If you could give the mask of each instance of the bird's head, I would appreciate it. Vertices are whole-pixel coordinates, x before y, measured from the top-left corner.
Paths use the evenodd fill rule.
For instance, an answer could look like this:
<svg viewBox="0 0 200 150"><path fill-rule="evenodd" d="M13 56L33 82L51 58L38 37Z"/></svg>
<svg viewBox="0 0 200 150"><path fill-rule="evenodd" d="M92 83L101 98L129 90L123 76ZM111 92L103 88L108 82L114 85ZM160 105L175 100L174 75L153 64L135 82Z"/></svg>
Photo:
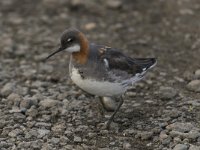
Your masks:
<svg viewBox="0 0 200 150"><path fill-rule="evenodd" d="M65 30L62 34L60 40L60 46L56 51L49 55L46 59L50 58L51 57L57 53L62 51L66 51L73 54L74 53L80 53L86 51L88 47L88 43L87 39L83 33L76 29L72 28L72 29Z"/></svg>

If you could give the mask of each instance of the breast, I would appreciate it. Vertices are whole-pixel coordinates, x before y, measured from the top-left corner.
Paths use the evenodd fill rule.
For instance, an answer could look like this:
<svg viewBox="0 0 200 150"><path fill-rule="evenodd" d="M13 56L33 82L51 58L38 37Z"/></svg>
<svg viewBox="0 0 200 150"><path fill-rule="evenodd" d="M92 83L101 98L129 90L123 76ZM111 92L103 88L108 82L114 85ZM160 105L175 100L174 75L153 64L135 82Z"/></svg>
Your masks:
<svg viewBox="0 0 200 150"><path fill-rule="evenodd" d="M81 77L80 73L79 73L78 69L77 69L73 67L72 69L71 67L71 71L70 75L73 82L83 90L93 95L102 96L106 96L110 97L115 96L119 96L125 93L126 89L126 88L121 85L123 84L113 82L105 81L99 81L96 79L85 78Z"/></svg>

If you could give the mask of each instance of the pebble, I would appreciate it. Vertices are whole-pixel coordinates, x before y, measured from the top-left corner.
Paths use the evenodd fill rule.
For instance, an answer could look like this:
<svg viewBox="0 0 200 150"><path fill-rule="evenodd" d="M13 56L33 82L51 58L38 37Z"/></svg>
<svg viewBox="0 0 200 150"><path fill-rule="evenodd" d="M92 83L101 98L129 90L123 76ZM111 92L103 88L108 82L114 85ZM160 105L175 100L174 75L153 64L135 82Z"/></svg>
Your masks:
<svg viewBox="0 0 200 150"><path fill-rule="evenodd" d="M172 149L175 150L187 150L188 148L188 146L183 144L178 144Z"/></svg>
<svg viewBox="0 0 200 150"><path fill-rule="evenodd" d="M193 126L192 124L188 122L189 123L174 122L176 123L171 124L166 127L168 130L173 130L184 133L188 132L193 129L191 128L194 128L194 124Z"/></svg>
<svg viewBox="0 0 200 150"><path fill-rule="evenodd" d="M15 106L19 106L20 104L21 99L22 101L22 97L19 95L15 93L11 93L7 98L8 102L8 105L13 106L14 105Z"/></svg>
<svg viewBox="0 0 200 150"><path fill-rule="evenodd" d="M54 133L58 134L62 134L65 129L66 128L64 123L58 123L60 124L55 124L51 129Z"/></svg>
<svg viewBox="0 0 200 150"><path fill-rule="evenodd" d="M16 130L12 130L11 133L10 131L8 135L11 137L15 137L19 135L20 134L22 134L22 130L18 129L14 129Z"/></svg>
<svg viewBox="0 0 200 150"><path fill-rule="evenodd" d="M177 95L177 91L175 89L171 87L165 87L161 86L159 90L159 97L164 100L169 100L173 98Z"/></svg>
<svg viewBox="0 0 200 150"><path fill-rule="evenodd" d="M200 150L200 146L192 145L191 144L189 150Z"/></svg>
<svg viewBox="0 0 200 150"><path fill-rule="evenodd" d="M28 132L26 132L25 137L27 139L33 138L38 136L38 132L37 131L32 129L33 130L31 130Z"/></svg>
<svg viewBox="0 0 200 150"><path fill-rule="evenodd" d="M152 138L153 134L153 132L149 131L143 131L145 132L141 132L140 135L142 140L147 140Z"/></svg>
<svg viewBox="0 0 200 150"><path fill-rule="evenodd" d="M20 109L26 108L24 109L29 109L33 103L32 102L30 99L23 99L20 103Z"/></svg>
<svg viewBox="0 0 200 150"><path fill-rule="evenodd" d="M4 96L7 96L13 92L15 88L15 84L13 83L9 83L5 84L1 90L1 94Z"/></svg>
<svg viewBox="0 0 200 150"><path fill-rule="evenodd" d="M84 28L89 31L90 30L92 30L96 28L96 23L92 22L85 24Z"/></svg>
<svg viewBox="0 0 200 150"><path fill-rule="evenodd" d="M50 123L41 122L38 122L34 125L37 127L51 127L52 124Z"/></svg>
<svg viewBox="0 0 200 150"><path fill-rule="evenodd" d="M50 99L45 99L41 101L40 101L39 105L45 108L51 108L57 106L60 102L56 100Z"/></svg>
<svg viewBox="0 0 200 150"><path fill-rule="evenodd" d="M35 106L31 106L31 108L26 111L26 115L27 115L34 118L35 117L38 115L38 111Z"/></svg>
<svg viewBox="0 0 200 150"><path fill-rule="evenodd" d="M196 130L191 130L188 134L187 138L188 137L190 139L194 140L198 138L199 136L200 138L200 132Z"/></svg>
<svg viewBox="0 0 200 150"><path fill-rule="evenodd" d="M56 138L54 137L50 140L52 144L58 144L60 142L60 138Z"/></svg>
<svg viewBox="0 0 200 150"><path fill-rule="evenodd" d="M83 142L82 141L81 137L75 136L74 137L74 142L81 143L79 142Z"/></svg>
<svg viewBox="0 0 200 150"><path fill-rule="evenodd" d="M200 79L200 69L199 69L195 71L195 77L198 79Z"/></svg>
<svg viewBox="0 0 200 150"><path fill-rule="evenodd" d="M107 0L106 3L107 7L114 9L118 9L118 8L122 7L122 2L119 0Z"/></svg>
<svg viewBox="0 0 200 150"><path fill-rule="evenodd" d="M188 83L187 87L190 91L199 92L200 92L200 80L192 80L192 81Z"/></svg>
<svg viewBox="0 0 200 150"><path fill-rule="evenodd" d="M131 149L131 144L127 142L124 142L123 145L123 149L127 150L130 149Z"/></svg>
<svg viewBox="0 0 200 150"><path fill-rule="evenodd" d="M44 137L44 136L49 134L50 132L50 130L44 129L39 129L37 130L38 134L37 138L41 138Z"/></svg>

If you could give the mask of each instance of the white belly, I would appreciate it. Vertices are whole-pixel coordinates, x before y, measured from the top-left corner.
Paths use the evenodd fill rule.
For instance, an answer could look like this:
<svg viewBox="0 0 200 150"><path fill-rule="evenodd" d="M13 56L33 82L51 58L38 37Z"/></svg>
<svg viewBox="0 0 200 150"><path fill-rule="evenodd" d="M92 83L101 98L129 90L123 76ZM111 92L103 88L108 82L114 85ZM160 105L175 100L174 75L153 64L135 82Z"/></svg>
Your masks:
<svg viewBox="0 0 200 150"><path fill-rule="evenodd" d="M73 68L72 67L71 74L71 78L74 83L82 89L87 92L94 95L101 96L109 96L107 97L115 96L119 96L125 93L126 89L119 83L115 83L104 81L102 82L94 80L85 79L81 78L81 77L77 69Z"/></svg>

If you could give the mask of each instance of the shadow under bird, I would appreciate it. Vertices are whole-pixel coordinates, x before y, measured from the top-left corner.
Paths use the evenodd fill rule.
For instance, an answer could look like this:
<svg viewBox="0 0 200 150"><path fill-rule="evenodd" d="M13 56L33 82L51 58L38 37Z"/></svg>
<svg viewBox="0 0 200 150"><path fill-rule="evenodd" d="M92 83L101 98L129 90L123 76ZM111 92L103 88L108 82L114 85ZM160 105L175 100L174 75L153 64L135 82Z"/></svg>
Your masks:
<svg viewBox="0 0 200 150"><path fill-rule="evenodd" d="M61 36L60 47L54 52L47 57L47 59L59 52L64 51L71 53L69 65L69 70L70 76L73 82L79 87L83 90L93 95L104 97L108 97L117 98L120 100L116 109L107 122L106 127L109 128L111 123L113 120L115 115L118 111L123 103L123 99L122 95L127 91L128 87L132 85L136 82L142 79L148 70L155 66L156 62L156 58L131 58L125 55L119 50L109 47L103 45L99 45L89 42L85 35L77 29L72 28L72 29L65 30Z"/></svg>

